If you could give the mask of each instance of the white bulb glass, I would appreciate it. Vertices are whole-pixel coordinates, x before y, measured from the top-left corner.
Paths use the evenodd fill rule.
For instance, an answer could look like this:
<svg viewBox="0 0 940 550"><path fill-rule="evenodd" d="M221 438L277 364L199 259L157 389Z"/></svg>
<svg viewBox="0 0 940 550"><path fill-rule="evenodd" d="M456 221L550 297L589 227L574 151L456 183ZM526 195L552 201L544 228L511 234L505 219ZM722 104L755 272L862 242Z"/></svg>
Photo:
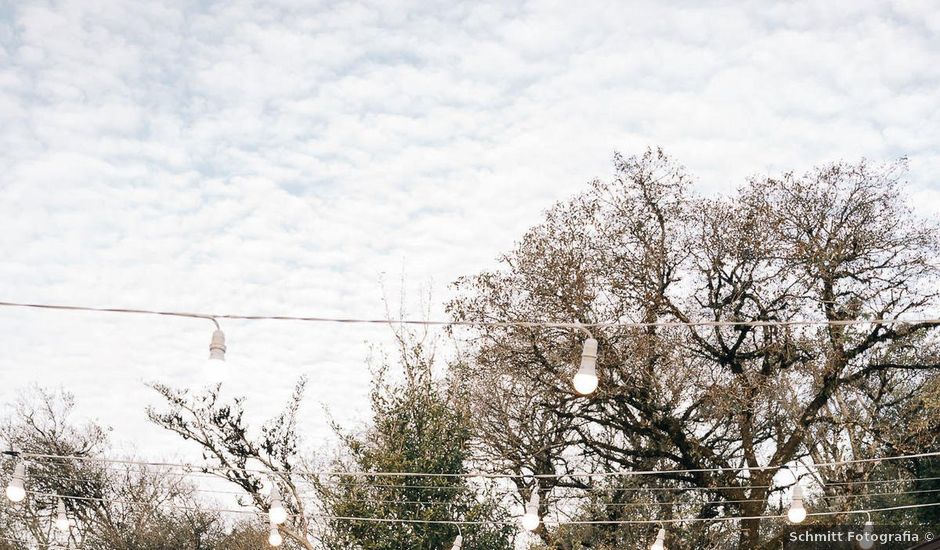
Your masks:
<svg viewBox="0 0 940 550"><path fill-rule="evenodd" d="M529 531L533 531L537 529L540 523L540 519L537 513L533 513L529 511L521 517L521 524L523 528Z"/></svg>
<svg viewBox="0 0 940 550"><path fill-rule="evenodd" d="M272 527L268 539L269 545L276 547L280 546L283 542L283 538L276 527Z"/></svg>
<svg viewBox="0 0 940 550"><path fill-rule="evenodd" d="M272 523L278 525L285 523L287 519L287 512L280 500L274 500L271 505L269 512L269 518Z"/></svg>
<svg viewBox="0 0 940 550"><path fill-rule="evenodd" d="M18 503L24 500L26 496L25 483L25 464L20 462L15 466L12 478L6 489L7 498L14 503Z"/></svg>
<svg viewBox="0 0 940 550"><path fill-rule="evenodd" d="M807 516L807 512L800 499L792 502L787 514L789 521L795 524L803 522Z"/></svg>
<svg viewBox="0 0 940 550"><path fill-rule="evenodd" d="M572 381L575 389L580 395L587 395L593 393L596 389L598 385L598 377L594 374L578 372L574 377Z"/></svg>
<svg viewBox="0 0 940 550"><path fill-rule="evenodd" d="M56 519L55 524L57 529L64 532L69 530L70 523L68 519L60 517Z"/></svg>
<svg viewBox="0 0 940 550"><path fill-rule="evenodd" d="M867 521L864 527L862 537L858 543L858 547L863 550L869 550L873 548L875 544L875 540L872 535L874 526L872 521Z"/></svg>
<svg viewBox="0 0 940 550"><path fill-rule="evenodd" d="M14 503L19 503L25 499L26 493L24 485L22 480L14 478L10 483L6 489L6 495L9 500Z"/></svg>

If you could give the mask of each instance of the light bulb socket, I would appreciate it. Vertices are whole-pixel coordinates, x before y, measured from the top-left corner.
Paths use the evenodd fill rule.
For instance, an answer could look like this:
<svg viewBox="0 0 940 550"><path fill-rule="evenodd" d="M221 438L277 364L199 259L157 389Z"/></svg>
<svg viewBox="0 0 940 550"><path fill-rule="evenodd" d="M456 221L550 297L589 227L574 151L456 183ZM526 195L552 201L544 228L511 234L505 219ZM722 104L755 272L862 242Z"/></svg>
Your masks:
<svg viewBox="0 0 940 550"><path fill-rule="evenodd" d="M61 531L66 531L70 528L70 523L66 513L66 509L64 501L60 498L57 503L57 514L55 522L55 526Z"/></svg>
<svg viewBox="0 0 940 550"><path fill-rule="evenodd" d="M653 545L651 546L651 550L665 550L664 542L665 543L666 532L665 528L660 528L654 541Z"/></svg>
<svg viewBox="0 0 940 550"><path fill-rule="evenodd" d="M581 357L581 370L590 369L593 374L598 354L598 341L593 338L588 338L584 340Z"/></svg>
<svg viewBox="0 0 940 550"><path fill-rule="evenodd" d="M540 496L538 486L532 490L527 506L527 511L531 510L537 514L540 503Z"/></svg>
<svg viewBox="0 0 940 550"><path fill-rule="evenodd" d="M226 347L225 342L225 335L221 329L216 329L213 333L210 343L209 350L210 352L209 359L214 360L225 360Z"/></svg>

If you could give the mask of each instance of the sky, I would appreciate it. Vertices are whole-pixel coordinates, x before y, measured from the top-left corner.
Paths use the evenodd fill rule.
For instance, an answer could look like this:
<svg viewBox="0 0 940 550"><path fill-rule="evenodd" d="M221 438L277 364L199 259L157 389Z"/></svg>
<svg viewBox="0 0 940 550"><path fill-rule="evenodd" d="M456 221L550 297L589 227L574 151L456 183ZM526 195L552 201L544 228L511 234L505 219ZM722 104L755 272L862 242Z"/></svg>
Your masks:
<svg viewBox="0 0 940 550"><path fill-rule="evenodd" d="M689 169L701 194L729 193L751 175L803 170L827 161L908 157L910 202L925 216L940 214L940 6L928 1L650 2L278 2L0 1L0 300L225 313L382 317L402 300L409 317L422 317L422 300L439 319L453 279L489 268L553 203L579 192L594 178L610 177L614 151L629 155L660 145ZM0 309L0 415L30 385L67 389L77 396L77 416L112 426L116 451L157 459L191 459L195 450L147 422L144 409L160 402L145 381L189 386L206 355L213 325L203 320ZM231 375L223 391L247 397L250 418L256 422L280 410L299 375L310 379L301 428L308 449L330 443L329 417L353 429L368 419L369 350L389 346L389 328L276 322L224 321Z"/></svg>

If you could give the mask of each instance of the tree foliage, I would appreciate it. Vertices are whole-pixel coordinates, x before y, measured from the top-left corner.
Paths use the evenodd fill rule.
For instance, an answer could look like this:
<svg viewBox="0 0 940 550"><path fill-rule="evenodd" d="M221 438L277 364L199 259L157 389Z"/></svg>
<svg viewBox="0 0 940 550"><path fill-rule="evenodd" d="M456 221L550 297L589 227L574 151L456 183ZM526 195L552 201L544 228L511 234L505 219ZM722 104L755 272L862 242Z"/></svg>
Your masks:
<svg viewBox="0 0 940 550"><path fill-rule="evenodd" d="M220 384L198 391L175 388L162 384L152 384L153 388L166 400L167 409L150 408L147 412L151 421L199 445L206 463L205 471L226 480L244 492L239 501L242 505L253 505L261 514L267 514L272 504L262 491L266 478L277 485L289 517L279 528L285 540L284 548L302 548L313 550L316 538L301 485L304 479L303 474L293 475L294 470L302 469L304 462L299 450L300 437L297 431L297 415L302 402L306 380L301 378L283 411L260 427L260 433L254 434L245 418L245 398L223 399Z"/></svg>
<svg viewBox="0 0 940 550"><path fill-rule="evenodd" d="M731 197L694 196L686 171L661 151L651 150L638 157L616 157L614 179L593 182L587 191L555 206L501 260L501 267L456 281L457 296L447 307L457 321L532 319L587 323L621 321L649 323L635 328L603 326L592 330L600 345L600 388L588 399L575 394L569 383L583 336L575 331L489 325L469 331L474 360L464 374L475 380L474 412L481 449L496 469L517 474L568 474L577 471L722 469L646 476L632 481L648 488L698 488L693 497L670 497L641 511L646 520L674 516L761 515L780 492L780 467L798 460L867 458L899 448L881 411L921 417L927 425L936 426L935 406L918 402L916 387L935 380L939 365L935 327L928 323L842 325L842 320L918 317L936 305L937 228L916 218L905 205L899 178L905 165L831 164L801 175L751 179ZM682 537L691 544L738 535L740 547L755 548L769 527L755 520L744 520L739 535L697 525ZM548 496L578 494L596 508L602 487L583 477L565 475L540 487ZM725 322L785 321L812 318L833 323L826 326L721 325ZM577 548L568 533L540 531L546 543L558 548ZM636 510L610 506L584 511L591 516L636 517ZM825 470L824 491L848 473ZM703 320L713 325L657 325ZM875 464L851 475L874 476ZM743 477L737 467L760 468Z"/></svg>
<svg viewBox="0 0 940 550"><path fill-rule="evenodd" d="M394 550L404 548L427 550L449 549L458 533L463 535L463 548L467 550L511 549L514 528L497 524L509 519L500 507L492 488L484 484L472 484L461 474L466 474L470 455L470 423L459 385L444 383L433 376L434 352L409 334L399 333L399 360L396 369L386 359L375 370L371 397L372 423L362 434L351 434L336 426L343 452L334 465L337 469L355 471L358 475L317 479L319 498L328 517L398 518L404 522L375 523L340 520L329 521L328 549ZM412 475L390 476L368 475L374 472L401 472L441 474L437 477ZM429 524L425 521L472 522L458 529L456 524ZM480 521L498 522L487 526L471 524ZM398 373L402 380L391 380Z"/></svg>
<svg viewBox="0 0 940 550"><path fill-rule="evenodd" d="M187 548L202 550L255 548L264 537L249 523L240 523L232 530L218 514L203 510L208 503L198 497L193 486L179 477L166 472L132 465L103 463L92 460L110 455L107 429L94 422L77 424L70 419L74 406L73 397L67 393L36 389L23 395L13 407L13 413L0 424L0 438L5 448L23 453L80 457L87 460L36 459L28 463L28 499L16 506L4 506L0 513L0 549L67 546L96 550L162 550L168 548ZM58 532L53 526L56 501L51 495L64 495L68 514L75 523L67 534ZM4 473L11 473L15 461L6 459L3 465Z"/></svg>
<svg viewBox="0 0 940 550"><path fill-rule="evenodd" d="M523 504L536 489L542 495L540 512L596 522L537 528L540 548L614 550L653 539L657 520L738 516L739 522L698 522L671 526L667 547L707 549L777 547L783 535L778 523L746 518L782 513L793 476L788 467L940 450L940 344L934 323L902 320L936 316L938 235L936 225L916 218L906 205L901 180L905 164L834 163L808 173L751 179L730 197L703 197L692 193L689 174L660 150L632 157L615 156L615 176L553 207L493 269L459 279L447 308L455 320L478 323L464 333L470 354L451 363L447 379L435 377L435 348L412 334L398 331L395 361L383 357L374 371L371 423L358 433L335 426L341 449L327 467L353 475L322 474L303 450L298 418L306 381L301 378L282 412L259 427L248 425L244 398L225 399L219 386L196 390L153 384L166 404L147 410L150 420L202 449L206 471L239 488L239 502L258 511L259 519L236 523L210 510L193 485L165 471L84 460L36 459L29 464L30 496L22 506L0 508L0 550L61 544L97 550L244 549L264 546L268 525L260 520L272 504L263 491L266 476L278 487L290 519L280 527L287 549L446 550L461 533L465 550L512 549L516 530L507 506ZM811 487L807 498L813 511L875 508L936 501L938 460L917 459L795 469ZM74 423L72 396L39 390L21 399L0 426L5 447L27 453L95 458L111 454L107 429L94 422ZM493 320L538 320L583 323L600 343L598 390L589 397L576 395L570 383L585 334L567 329L497 324ZM53 530L54 495L67 495L68 512L77 525L65 536ZM882 522L931 522L936 510L921 509L881 515ZM472 470L510 475L498 482L462 476ZM841 514L809 521L833 525L860 520ZM765 323L806 319L826 322L777 326ZM578 474L632 472L644 475L587 476ZM3 460L3 473L8 477L14 462Z"/></svg>

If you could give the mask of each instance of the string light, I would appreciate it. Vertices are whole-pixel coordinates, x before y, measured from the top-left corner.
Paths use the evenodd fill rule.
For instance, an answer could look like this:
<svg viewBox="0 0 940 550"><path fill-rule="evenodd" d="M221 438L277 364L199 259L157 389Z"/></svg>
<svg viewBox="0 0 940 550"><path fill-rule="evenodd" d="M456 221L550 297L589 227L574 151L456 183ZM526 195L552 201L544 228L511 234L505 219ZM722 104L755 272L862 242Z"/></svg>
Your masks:
<svg viewBox="0 0 940 550"><path fill-rule="evenodd" d="M791 501L787 516L791 523L798 524L804 521L808 515L803 503L803 489L798 479L797 479L793 487L791 497Z"/></svg>
<svg viewBox="0 0 940 550"><path fill-rule="evenodd" d="M38 309L166 316L194 318L214 320L222 319L289 321L352 324L410 325L431 326L517 327L522 328L563 328L583 330L587 328L638 328L661 327L729 327L822 326L883 325L899 323L940 325L940 318L884 319L880 318L868 319L863 318L830 320L826 319L812 320L806 319L747 321L726 321L704 320L635 322L599 322L595 323L528 321L492 321L452 320L446 321L380 318L346 318L311 316L237 314L216 313L212 314L127 308L115 308L80 306L57 304L44 304L1 301L0 307L14 307Z"/></svg>
<svg viewBox="0 0 940 550"><path fill-rule="evenodd" d="M778 515L743 516L693 517L652 520L580 520L544 521L548 525L651 525L678 524L696 522L709 523L742 521L751 519L766 520L780 519L786 517ZM496 520L443 520L349 516L337 516L321 514L315 514L308 516L325 520L342 521L357 521L371 523L387 523L453 525L489 525L501 526L510 525L511 522ZM883 512L940 507L940 502L906 505L869 509L856 509L825 512L816 512L808 515L816 517L862 514L870 515L877 512ZM164 502L159 502L158 505L174 509L211 511L222 513L233 513L256 514L258 512L244 509L230 509L195 507ZM131 504L154 505L151 501L110 500L101 498L68 496L64 495L46 495L37 493L37 496L49 496L65 500L77 500Z"/></svg>
<svg viewBox="0 0 940 550"><path fill-rule="evenodd" d="M875 539L873 535L874 527L870 514L868 514L868 518L864 525L862 536L858 543L858 547L862 550L869 550L873 548L875 543Z"/></svg>
<svg viewBox="0 0 940 550"><path fill-rule="evenodd" d="M41 459L82 461L124 465L176 468L201 473L204 469L213 472L239 472L261 474L352 477L373 477L377 478L392 477L463 478L498 479L518 479L518 474L460 473L411 472L380 472L325 470L271 470L263 468L241 468L229 466L209 467L194 464L118 459L103 457L33 453L16 453L21 458L36 460ZM664 474L686 474L690 473L766 471L790 467L769 465L770 466L750 466L683 469L633 470L607 472L572 472L561 474L537 474L530 476L536 479L624 477L649 476L660 476ZM836 467L857 464L865 464L922 458L940 457L940 451L921 453L813 463L814 467ZM826 484L827 486L850 485L870 483L886 483L896 481L910 481L905 479L863 482L835 482ZM769 488L769 486L749 486L753 488ZM930 480L939 478L915 478L919 480ZM269 480L264 480L262 486L266 486ZM438 486L429 486L429 488L442 489ZM727 488L740 489L739 485ZM709 490L723 487L708 487ZM684 488L675 490L688 490Z"/></svg>
<svg viewBox="0 0 940 550"><path fill-rule="evenodd" d="M539 515L540 498L538 484L533 489L529 500L526 506L524 514L521 519L521 524L523 528L529 531L533 531L537 529L541 521Z"/></svg>
<svg viewBox="0 0 940 550"><path fill-rule="evenodd" d="M596 361L598 353L598 342L592 336L584 340L581 358L580 368L573 378L572 382L576 391L582 395L588 395L594 392L598 385L598 378L596 372Z"/></svg>
<svg viewBox="0 0 940 550"><path fill-rule="evenodd" d="M212 334L209 346L209 355L208 359L203 366L203 375L207 383L216 383L224 381L227 377L228 368L226 366L226 342L224 333L219 326L217 321L213 320L216 325L216 327Z"/></svg>
<svg viewBox="0 0 940 550"><path fill-rule="evenodd" d="M603 493L666 492L710 491L734 489L739 491L741 486L718 486L705 488L679 487L653 487L641 488L629 486L612 486L599 489L592 489L591 492ZM855 481L825 484L829 487L850 487L934 481L940 480L940 477L914 477L882 480ZM855 494L823 495L824 499L833 499L850 498L855 499L888 496L896 496L919 495L940 492L940 489L881 492L870 492ZM379 484L369 483L369 487L385 489L427 489L442 490L463 489L453 486L402 484ZM698 501L698 505L722 505L765 502L766 499L723 499L719 500ZM350 501L359 503L394 504L408 505L413 504L426 504L426 501L398 500L380 500L368 499ZM616 507L650 507L650 501L633 500L628 502L609 502L605 506ZM33 476L49 480L85 483L94 479L66 477L43 474ZM195 492L210 494L243 495L244 491L217 490L194 487ZM200 478L215 477L198 473L172 472L163 472L164 475L183 477L189 475ZM585 499L585 494L555 495L555 500L572 499ZM503 497L514 494L516 490L502 489L492 494ZM754 485L751 489L773 489L768 485ZM265 482L268 488L267 493L260 491L265 495L270 493L270 483L265 476ZM43 493L33 493L42 496L56 496Z"/></svg>
<svg viewBox="0 0 940 550"><path fill-rule="evenodd" d="M940 489L900 491L834 495L823 495L824 499L858 499L888 496L895 497L939 493ZM939 477L917 477L901 480L859 481L845 483L852 486L896 483L900 481L907 483L922 481L936 481ZM349 501L356 503L365 503L401 505L427 505L427 500L383 500L365 499ZM724 499L720 500L697 501L696 504L704 506L711 505L724 505L766 502L766 499ZM605 506L631 508L644 507L648 508L653 504L649 501L634 500L627 502L608 502ZM383 485L368 484L374 488L411 489L443 489L448 487L424 485ZM214 490L194 487L194 492L210 494L243 495L243 491ZM43 479L77 482L87 482L95 480L76 478L65 478L56 476L40 475ZM608 490L618 492L657 491L665 488L611 488ZM555 495L555 501L569 499L582 499L587 497L583 494ZM513 490L494 491L494 496L504 497L514 494ZM143 504L142 502L113 499L109 502L124 504ZM694 489L688 488L666 488L667 491L689 491ZM57 495L44 493L32 493L37 496L54 497ZM82 500L99 500L85 497L67 497ZM723 489L721 487L711 487L707 490ZM752 488L771 488L768 486L756 486ZM212 511L232 511L214 509ZM657 504L666 504L659 501ZM202 507L194 509L206 509Z"/></svg>
<svg viewBox="0 0 940 550"><path fill-rule="evenodd" d="M63 499L59 498L57 502L57 515L54 523L56 528L63 532L69 531L70 522L67 516L65 504Z"/></svg>
<svg viewBox="0 0 940 550"><path fill-rule="evenodd" d="M13 476L9 484L6 489L6 495L11 502L18 503L22 501L26 497L25 482L25 464L21 461L16 464Z"/></svg>
<svg viewBox="0 0 940 550"><path fill-rule="evenodd" d="M666 532L665 528L660 528L658 532L655 540L651 547L651 550L665 550L664 544L665 540Z"/></svg>
<svg viewBox="0 0 940 550"><path fill-rule="evenodd" d="M272 483L270 498L271 502L268 513L272 525L278 525L283 524L286 520L288 515L286 510L283 505L280 493L276 483Z"/></svg>
<svg viewBox="0 0 940 550"><path fill-rule="evenodd" d="M746 326L763 327L767 326L860 325L876 325L900 323L940 324L939 319L918 319L914 320L880 319L762 321L710 321L631 323L597 323L586 325L578 323L526 322L422 321L378 319L354 319L282 316L214 315L146 310L93 308L59 305L0 302L1 306L179 316L211 319L216 325L210 344L209 364L214 368L213 378L225 373L224 365L226 348L224 335L215 318L286 320L349 323L384 323L456 326L539 327L574 328L594 327L703 326ZM584 341L580 367L572 382L576 390L584 396L596 390L598 382L596 371L597 340L590 336ZM274 547L284 542L276 526L287 520L287 512L283 506L278 489L274 485L269 512L272 527L269 541ZM807 514L802 487L798 479L793 487L787 518L794 523L801 523L809 515L832 515L828 513ZM19 462L5 493L12 502L21 502L25 497L25 464ZM529 530L536 530L541 522L539 515L540 495L537 485L531 495L522 519L522 526ZM55 523L60 530L67 530L70 523L67 516L64 502L60 496L57 503L58 512ZM665 528L660 528L651 550L664 550ZM860 548L871 548L873 525L869 517L864 528L868 545ZM407 521L391 518L336 518L372 521ZM940 505L935 504L903 506L881 510L893 510ZM459 550L462 545L462 535L458 534L452 550ZM638 475L638 472L616 472L599 475ZM746 519L738 517L711 518L720 521ZM373 473L338 473L338 475L376 475ZM883 459L873 459L838 463L879 461ZM848 511L836 513L867 513L871 511ZM563 522L573 524L589 524L601 522ZM411 475L402 473L387 473L394 476ZM764 470L768 468L741 468L741 470L756 469ZM612 523L650 523L625 521ZM933 456L938 453L928 453L920 456ZM713 471L712 469L687 471Z"/></svg>
<svg viewBox="0 0 940 550"><path fill-rule="evenodd" d="M283 542L283 538L279 531L277 524L271 522L269 535L268 540L269 544L274 547L280 546Z"/></svg>

